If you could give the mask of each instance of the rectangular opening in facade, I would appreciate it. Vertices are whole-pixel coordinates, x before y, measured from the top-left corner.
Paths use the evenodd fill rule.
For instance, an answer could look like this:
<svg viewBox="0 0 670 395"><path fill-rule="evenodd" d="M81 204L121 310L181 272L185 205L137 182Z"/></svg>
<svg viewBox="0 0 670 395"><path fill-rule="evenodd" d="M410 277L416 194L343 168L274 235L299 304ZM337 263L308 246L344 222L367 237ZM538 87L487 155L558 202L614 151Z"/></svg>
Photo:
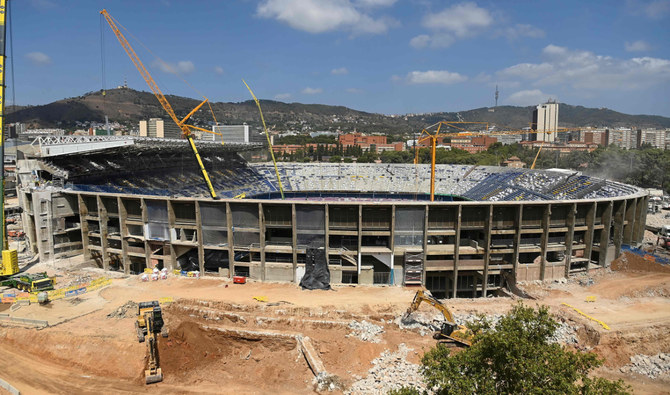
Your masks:
<svg viewBox="0 0 670 395"><path fill-rule="evenodd" d="M485 225L485 221L489 214L489 207L475 206L463 206L461 216L461 228L464 229L483 228Z"/></svg>
<svg viewBox="0 0 670 395"><path fill-rule="evenodd" d="M266 226L279 226L292 227L292 210L290 205L280 205L264 204L263 207L264 218Z"/></svg>
<svg viewBox="0 0 670 395"><path fill-rule="evenodd" d="M220 272L220 269L229 269L229 258L228 251L224 250L220 250L204 249L204 268L206 272L211 272L216 273ZM223 274L226 275L226 273Z"/></svg>
<svg viewBox="0 0 670 395"><path fill-rule="evenodd" d="M423 245L423 240L425 216L425 210L421 207L396 207L395 214L395 221L394 244L398 246L416 246Z"/></svg>
<svg viewBox="0 0 670 395"><path fill-rule="evenodd" d="M362 213L362 225L363 229L370 230L382 230L386 231L390 230L391 218L391 207L364 207Z"/></svg>
<svg viewBox="0 0 670 395"><path fill-rule="evenodd" d="M317 248L325 246L325 208L322 206L318 206L296 206L296 213L297 244L301 246L311 246Z"/></svg>
<svg viewBox="0 0 670 395"><path fill-rule="evenodd" d="M570 205L551 205L550 223L550 227L567 227L567 221L570 211L573 207Z"/></svg>
<svg viewBox="0 0 670 395"><path fill-rule="evenodd" d="M428 215L428 230L448 230L455 229L457 209L453 207L430 207ZM396 220L397 223L397 217Z"/></svg>
<svg viewBox="0 0 670 395"><path fill-rule="evenodd" d="M125 198L127 199L122 199L122 202L126 211L128 220L142 221L142 208L140 199Z"/></svg>
<svg viewBox="0 0 670 395"><path fill-rule="evenodd" d="M194 202L172 202L172 208L174 213L175 219L175 224L196 225L196 210Z"/></svg>
<svg viewBox="0 0 670 395"><path fill-rule="evenodd" d="M542 226L542 222L544 215L544 206L533 206L527 205L523 207L522 220L522 228L539 228Z"/></svg>
<svg viewBox="0 0 670 395"><path fill-rule="evenodd" d="M357 206L329 206L329 225L330 229L356 230L358 227L358 219L359 215Z"/></svg>
<svg viewBox="0 0 670 395"><path fill-rule="evenodd" d="M503 230L514 229L515 225L516 217L516 208L511 206L505 207L498 207L494 206L493 211L492 224L492 229Z"/></svg>
<svg viewBox="0 0 670 395"><path fill-rule="evenodd" d="M100 199L106 211L108 216L116 217L119 213L118 201L117 198L107 197L102 196Z"/></svg>

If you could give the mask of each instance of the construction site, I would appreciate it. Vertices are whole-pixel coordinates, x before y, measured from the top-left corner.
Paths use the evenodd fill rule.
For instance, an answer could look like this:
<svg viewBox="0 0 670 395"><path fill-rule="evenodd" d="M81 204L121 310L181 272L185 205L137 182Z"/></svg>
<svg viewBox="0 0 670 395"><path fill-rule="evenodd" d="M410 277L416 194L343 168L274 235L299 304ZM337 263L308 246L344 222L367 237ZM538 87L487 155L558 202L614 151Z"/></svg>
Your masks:
<svg viewBox="0 0 670 395"><path fill-rule="evenodd" d="M651 230L669 224L663 212L648 212L650 195L645 189L564 169L536 170L491 166L435 164L435 140L440 136L474 135L480 132L441 132L442 125L422 131L421 139L432 142L432 164L304 163L276 163L261 111L260 117L270 145L194 141L195 132L212 132L186 123L208 100L180 119L111 17L104 9L102 16L184 138L175 139L128 136L43 136L17 150L15 199L0 191L3 209L0 323L0 349L4 366L0 374L0 393L314 393L383 394L406 385L430 392L421 373L421 357L433 347L450 347L454 353L472 345L466 324L482 314L495 322L521 301L528 306L547 306L560 324L551 341L574 351L592 351L605 361L594 375L624 382L637 394L669 393L670 383L670 260ZM269 153L266 161L252 160Z"/></svg>

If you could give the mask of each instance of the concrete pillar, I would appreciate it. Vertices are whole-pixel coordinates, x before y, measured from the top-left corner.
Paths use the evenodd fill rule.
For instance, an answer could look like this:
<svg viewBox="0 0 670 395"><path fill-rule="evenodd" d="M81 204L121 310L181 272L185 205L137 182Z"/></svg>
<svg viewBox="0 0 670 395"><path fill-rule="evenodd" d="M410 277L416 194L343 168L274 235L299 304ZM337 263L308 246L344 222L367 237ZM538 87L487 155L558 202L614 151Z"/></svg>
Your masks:
<svg viewBox="0 0 670 395"><path fill-rule="evenodd" d="M422 275L422 285L426 285L426 273L427 251L427 240L428 218L429 213L427 204L424 209L424 215L423 238L423 252Z"/></svg>
<svg viewBox="0 0 670 395"><path fill-rule="evenodd" d="M571 264L572 252L574 237L575 220L576 212L576 203L573 203L570 207L568 214L568 218L566 220L566 224L568 228L568 232L566 233L565 244L565 277L569 276Z"/></svg>
<svg viewBox="0 0 670 395"><path fill-rule="evenodd" d="M641 243L644 237L644 233L646 225L647 207L648 209L649 195L641 197L637 199L637 204L635 216L636 220L633 230L633 242L637 243Z"/></svg>
<svg viewBox="0 0 670 395"><path fill-rule="evenodd" d="M326 262L330 266L329 251L329 205L327 202L325 205L325 221L324 238L325 236L324 245L324 251Z"/></svg>
<svg viewBox="0 0 670 395"><path fill-rule="evenodd" d="M92 257L89 248L89 240L88 235L89 231L88 222L86 218L88 215L88 210L84 202L81 194L77 194L78 205L79 207L81 227L82 239L82 246L84 254L84 258L89 261ZM33 200L33 210L35 214L35 217L37 217L38 211L35 200ZM39 232L37 232L37 239L40 240ZM40 256L40 260L43 260L42 256Z"/></svg>
<svg viewBox="0 0 670 395"><path fill-rule="evenodd" d="M623 244L632 245L634 240L633 231L636 220L637 204L638 199L631 199L626 201L625 216L625 221L628 222L624 225L623 238Z"/></svg>
<svg viewBox="0 0 670 395"><path fill-rule="evenodd" d="M596 214L596 209L597 205L595 201L589 204L589 208L586 215L586 223L587 229L585 232L584 243L585 241L585 247L584 258L588 259L586 270L588 274L591 264L591 259L592 251L594 236L594 229Z"/></svg>
<svg viewBox="0 0 670 395"><path fill-rule="evenodd" d="M292 241L293 263L293 282L296 283L298 282L297 275L297 228L296 213L296 209L295 204L291 204L291 208L292 236Z"/></svg>
<svg viewBox="0 0 670 395"><path fill-rule="evenodd" d="M541 227L542 225L541 246L541 259L540 276L540 280L544 281L545 277L547 260L547 249L549 234L549 227L551 211L551 204L547 203L549 204L545 204L544 209L543 217Z"/></svg>
<svg viewBox="0 0 670 395"><path fill-rule="evenodd" d="M263 282L266 278L265 253L265 225L264 214L263 210L262 203L258 203L259 232L260 248L261 270L261 279Z"/></svg>
<svg viewBox="0 0 670 395"><path fill-rule="evenodd" d="M225 204L226 212L227 239L228 243L229 259L229 275L232 279L232 277L235 273L235 262L234 243L233 230L232 219L232 215L230 205L227 201Z"/></svg>
<svg viewBox="0 0 670 395"><path fill-rule="evenodd" d="M125 274L130 274L130 259L128 253L128 244L126 236L128 234L126 221L127 219L127 211L121 197L117 197L117 202L119 210L119 220L121 240L122 258L123 270Z"/></svg>
<svg viewBox="0 0 670 395"><path fill-rule="evenodd" d="M608 261L607 260L607 255L609 243L609 238L612 218L613 208L613 202L611 201L598 203L601 204L606 204L606 207L602 215L601 222L603 226L600 236L599 256L599 260L598 264L602 267L604 267Z"/></svg>
<svg viewBox="0 0 670 395"><path fill-rule="evenodd" d="M458 279L459 251L461 226L461 220L462 206L460 203L457 207L455 222L455 229L454 252L453 258L454 262L453 279L453 284L452 297L457 298Z"/></svg>
<svg viewBox="0 0 670 395"><path fill-rule="evenodd" d="M358 238L357 255L358 259L357 260L357 272L359 275L359 284L360 282L360 278L362 258L361 256L362 238L362 233L363 229L362 225L363 223L362 216L363 208L362 210L362 205L358 205L359 212L358 233Z"/></svg>
<svg viewBox="0 0 670 395"><path fill-rule="evenodd" d="M482 297L487 297L488 279L489 265L490 261L491 239L492 222L493 212L493 205L488 205L488 214L485 221L485 244L484 265L483 276Z"/></svg>
<svg viewBox="0 0 670 395"><path fill-rule="evenodd" d="M515 221L514 247L513 250L513 275L516 281L517 276L517 272L519 263L519 252L521 240L521 234L523 215L523 205L522 203L517 206L517 211Z"/></svg>
<svg viewBox="0 0 670 395"><path fill-rule="evenodd" d="M621 255L621 249L623 234L623 226L625 215L626 205L624 200L619 200L614 203L614 233L613 235L615 251L615 259Z"/></svg>
<svg viewBox="0 0 670 395"><path fill-rule="evenodd" d="M202 230L202 221L199 202L196 200L195 204L196 230L197 236L196 236L198 252L199 268L200 275L203 276L205 275L204 260L205 255L204 252L203 235ZM175 219L174 213L170 204L169 203L168 208L169 221L174 221ZM170 251L174 250L170 244Z"/></svg>
<svg viewBox="0 0 670 395"><path fill-rule="evenodd" d="M100 196L96 195L97 206L98 210L99 225L101 241L101 251L103 267L105 271L109 270L109 264L110 258L107 250L108 246L108 229L107 225L108 221L108 213L106 208L104 205Z"/></svg>

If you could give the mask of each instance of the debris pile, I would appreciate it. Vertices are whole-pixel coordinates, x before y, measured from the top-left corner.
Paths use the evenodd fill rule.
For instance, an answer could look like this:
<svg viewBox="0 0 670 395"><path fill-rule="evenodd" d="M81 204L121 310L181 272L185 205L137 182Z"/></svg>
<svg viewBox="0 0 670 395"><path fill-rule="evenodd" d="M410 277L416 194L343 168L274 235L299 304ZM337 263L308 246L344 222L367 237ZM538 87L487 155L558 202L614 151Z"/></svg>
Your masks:
<svg viewBox="0 0 670 395"><path fill-rule="evenodd" d="M373 367L369 370L366 378L356 381L349 389L345 391L345 394L385 394L394 389L398 389L404 386L413 387L422 392L426 387L421 374L419 365L410 363L406 359L407 353L414 349L408 348L404 343L400 343L396 352L384 351L379 357L372 361Z"/></svg>
<svg viewBox="0 0 670 395"><path fill-rule="evenodd" d="M579 328L571 326L567 323L558 321L558 326L553 336L549 339L549 343L557 343L570 345L579 343L576 331ZM454 318L456 318L456 323L460 325L465 325L469 322L471 322L479 318L479 316L474 314L464 314ZM495 315L485 316L491 323L494 328L503 316L504 315Z"/></svg>
<svg viewBox="0 0 670 395"><path fill-rule="evenodd" d="M621 368L621 372L626 373L634 373L644 375L654 379L660 376L662 376L670 378L670 353L660 353L654 356L650 356L641 354L632 356L630 357L631 363Z"/></svg>
<svg viewBox="0 0 670 395"><path fill-rule="evenodd" d="M443 317L438 314L432 314L434 315L418 312L413 312L412 314L399 316L395 319L394 323L398 325L398 327L402 329L417 330L421 336L432 335L435 331L439 331L441 327L441 322L443 321Z"/></svg>
<svg viewBox="0 0 670 395"><path fill-rule="evenodd" d="M119 319L126 318L129 311L131 317L136 312L138 305L132 301L128 301L123 305L119 307L107 315L107 318L114 318Z"/></svg>
<svg viewBox="0 0 670 395"><path fill-rule="evenodd" d="M349 323L348 327L353 331L346 337L355 337L363 341L374 343L380 343L380 336L384 331L382 326L376 325L368 322L364 320L359 322L359 321L354 320Z"/></svg>
<svg viewBox="0 0 670 395"><path fill-rule="evenodd" d="M313 380L314 385L317 392L330 391L340 390L344 387L338 376L326 373L327 372L320 372Z"/></svg>

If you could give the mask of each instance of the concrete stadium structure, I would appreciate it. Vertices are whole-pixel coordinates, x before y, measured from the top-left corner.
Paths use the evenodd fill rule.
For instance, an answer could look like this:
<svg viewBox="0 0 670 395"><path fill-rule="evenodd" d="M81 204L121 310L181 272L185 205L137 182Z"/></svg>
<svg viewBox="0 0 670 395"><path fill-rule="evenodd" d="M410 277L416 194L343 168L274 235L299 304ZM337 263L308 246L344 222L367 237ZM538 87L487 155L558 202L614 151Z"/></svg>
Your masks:
<svg viewBox="0 0 670 395"><path fill-rule="evenodd" d="M409 285L422 283L438 297L473 297L491 295L515 281L556 279L606 266L620 254L621 245L642 242L648 198L644 191L632 186L567 172L454 165L439 165L436 174L437 202L427 201L429 178L428 165L348 164L280 164L280 174L288 199L280 200L271 164L249 164L233 149L222 153L220 145L201 151L222 200L204 197L193 161L183 161L190 153L177 143L172 147L137 144L83 155L27 158L19 162L19 194L24 226L32 247L44 262L81 253L105 269L137 274L149 267L200 271L204 275L244 275L257 280L298 282L303 275L307 247L325 248L333 283ZM138 166L137 157L157 158ZM246 199L234 199L244 192Z"/></svg>

